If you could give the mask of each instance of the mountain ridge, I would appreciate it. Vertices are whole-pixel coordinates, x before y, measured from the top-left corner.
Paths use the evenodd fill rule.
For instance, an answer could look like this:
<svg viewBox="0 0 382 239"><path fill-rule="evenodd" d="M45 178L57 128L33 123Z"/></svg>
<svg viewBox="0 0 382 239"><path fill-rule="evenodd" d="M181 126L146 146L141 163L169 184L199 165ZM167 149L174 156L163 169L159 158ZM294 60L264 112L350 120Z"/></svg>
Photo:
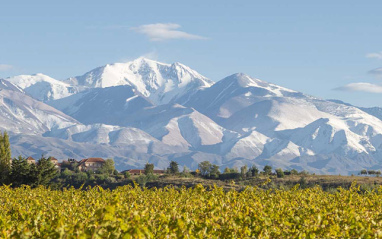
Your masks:
<svg viewBox="0 0 382 239"><path fill-rule="evenodd" d="M176 160L182 165L195 169L200 161L208 160L222 167L239 167L245 164L254 164L260 167L267 165L289 169L295 168L316 173L331 174L348 174L357 172L365 168L373 169L382 167L382 122L377 109L368 109L357 107L338 101L321 99L274 84L251 77L243 73L236 73L214 83L182 63L168 64L141 58L129 62L110 64L96 68L80 76L58 82L40 74L33 77L10 78L14 85L5 80L0 85L1 90L8 100L25 95L28 100L15 102L22 105L37 105L42 109L50 109L55 106L54 114L66 120L54 123L48 120L45 126L32 131L25 129L17 131L15 126L8 125L2 129L12 131L15 152L55 152L59 155L76 156L83 155L114 157L119 170L125 167L143 167L146 162L153 162L158 169L171 160ZM8 111L0 111L0 117L5 121L12 111L6 104ZM26 146L28 140L38 142L39 148ZM19 114L21 126L27 120ZM33 99L28 96L36 92L41 92ZM96 146L106 152L101 154ZM35 87L34 91L30 90L31 85Z"/></svg>

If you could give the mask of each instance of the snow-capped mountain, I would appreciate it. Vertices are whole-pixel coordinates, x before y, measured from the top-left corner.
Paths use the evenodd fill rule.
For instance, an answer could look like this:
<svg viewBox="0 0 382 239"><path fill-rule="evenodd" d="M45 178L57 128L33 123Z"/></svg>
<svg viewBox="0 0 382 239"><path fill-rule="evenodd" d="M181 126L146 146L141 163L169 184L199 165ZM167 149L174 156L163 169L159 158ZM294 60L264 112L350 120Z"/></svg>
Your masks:
<svg viewBox="0 0 382 239"><path fill-rule="evenodd" d="M167 144L170 145L202 150L200 149L206 146L213 145L221 143L226 130L204 115L192 108L188 108L178 104L167 104L143 109L137 112L126 121L125 124L141 129L158 139Z"/></svg>
<svg viewBox="0 0 382 239"><path fill-rule="evenodd" d="M20 75L12 77L5 79L10 82L34 98L40 101L46 102L52 100L63 98L73 94L79 92L79 89L63 82L52 78L46 75L42 74L36 74L32 75Z"/></svg>
<svg viewBox="0 0 382 239"><path fill-rule="evenodd" d="M333 154L352 159L360 157L369 159L357 162L364 167L371 167L377 164L381 150L382 122L377 118L355 107L315 98L307 95L252 78L243 74L235 74L220 81L209 88L195 94L192 100L185 101L185 105L192 107L212 119L226 129L242 134L253 132L260 133L268 138L264 146L257 144L264 149L261 154L253 160L265 160L269 164L286 166L294 165L293 160L303 157L320 156ZM321 172L329 173L336 170L324 167L321 162L320 167ZM304 164L304 168L314 172L314 168ZM329 160L325 165L329 167Z"/></svg>
<svg viewBox="0 0 382 239"><path fill-rule="evenodd" d="M143 108L153 106L153 105L149 100L138 93L130 86L126 85L122 85L120 86L116 86L104 88L96 88L88 89L77 94L58 100L47 102L52 106L75 118L82 123L87 124L91 124L100 123L104 124L124 126L126 121L136 112Z"/></svg>
<svg viewBox="0 0 382 239"><path fill-rule="evenodd" d="M139 58L131 62L110 64L100 67L88 72L84 75L70 78L64 81L75 86L83 86L91 88L103 88L122 85L129 85L156 104L164 104L204 87L208 87L214 83L190 68L180 63L166 64L144 58Z"/></svg>
<svg viewBox="0 0 382 239"><path fill-rule="evenodd" d="M141 58L130 62L112 64L97 68L81 76L59 81L41 75L33 77L19 76L0 81L0 119L3 123L1 129L11 131L11 140L14 152L26 155L39 156L43 153L65 158L97 156L114 158L119 169L142 167L147 162L152 162L159 168L165 168L171 159L194 170L201 161L208 160L223 167L229 167L255 164L260 167L267 165L289 169L306 170L317 173L338 174L356 173L363 169L379 169L382 165L382 123L378 109L364 109L337 101L320 99L251 77L241 73L232 75L214 83L190 68L179 63L169 64ZM40 101L48 102L49 106Z"/></svg>
<svg viewBox="0 0 382 239"><path fill-rule="evenodd" d="M60 111L39 101L38 101L27 95L15 86L9 82L4 80L0 80L0 129L10 131L15 133L32 134L40 134L53 129L56 129L78 124L78 121L66 115Z"/></svg>

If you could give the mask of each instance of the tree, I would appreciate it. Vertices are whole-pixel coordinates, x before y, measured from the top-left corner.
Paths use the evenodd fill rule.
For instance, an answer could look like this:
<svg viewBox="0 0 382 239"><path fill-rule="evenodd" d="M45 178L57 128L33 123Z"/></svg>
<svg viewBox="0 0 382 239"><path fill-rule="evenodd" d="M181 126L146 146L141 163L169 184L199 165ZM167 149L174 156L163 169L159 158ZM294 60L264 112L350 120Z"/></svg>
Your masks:
<svg viewBox="0 0 382 239"><path fill-rule="evenodd" d="M5 151L4 157L6 160L6 162L8 165L10 169L11 159L12 161L11 156L11 147L10 145L8 133L5 130L3 138L3 143Z"/></svg>
<svg viewBox="0 0 382 239"><path fill-rule="evenodd" d="M240 168L242 177L245 177L248 170L248 166L246 165L245 165Z"/></svg>
<svg viewBox="0 0 382 239"><path fill-rule="evenodd" d="M364 169L362 170L361 170L360 174L363 175L367 175L367 171L368 170Z"/></svg>
<svg viewBox="0 0 382 239"><path fill-rule="evenodd" d="M284 177L284 173L282 169L280 168L279 168L275 170L276 172L277 177L280 178Z"/></svg>
<svg viewBox="0 0 382 239"><path fill-rule="evenodd" d="M220 174L219 166L214 164L212 164L208 161L204 161L200 163L198 165L201 175L208 178L218 178Z"/></svg>
<svg viewBox="0 0 382 239"><path fill-rule="evenodd" d="M11 167L10 176L10 180L12 184L12 185L17 187L23 185L30 185L34 183L32 178L30 169L31 169L30 165L25 158L24 158L20 156L16 159L13 159Z"/></svg>
<svg viewBox="0 0 382 239"><path fill-rule="evenodd" d="M66 180L71 179L71 178L74 173L74 172L70 170L67 168L65 168L63 172L62 170L61 177L64 178Z"/></svg>
<svg viewBox="0 0 382 239"><path fill-rule="evenodd" d="M171 174L175 174L179 173L179 167L177 162L176 161L172 161L171 160L170 165L168 169L168 172Z"/></svg>
<svg viewBox="0 0 382 239"><path fill-rule="evenodd" d="M214 164L213 164L210 169L210 173L209 173L211 178L218 178L220 174L219 166Z"/></svg>
<svg viewBox="0 0 382 239"><path fill-rule="evenodd" d="M11 151L10 147L9 138L7 132L4 132L4 136L0 131L0 183L7 183L9 179L9 175L11 170Z"/></svg>
<svg viewBox="0 0 382 239"><path fill-rule="evenodd" d="M62 170L67 169L71 171L74 171L79 172L80 170L78 168L79 163L72 159L67 160L69 161L63 161L61 164L61 168Z"/></svg>
<svg viewBox="0 0 382 239"><path fill-rule="evenodd" d="M199 162L198 167L202 176L209 176L211 167L213 165L208 161L204 161L200 163Z"/></svg>
<svg viewBox="0 0 382 239"><path fill-rule="evenodd" d="M264 173L264 174L269 175L273 174L272 173L272 167L268 165L266 165L266 167L265 165L263 169Z"/></svg>
<svg viewBox="0 0 382 239"><path fill-rule="evenodd" d="M83 184L84 183L88 180L88 176L87 173L83 172L77 172L79 173L74 173L72 176L73 183L79 185Z"/></svg>
<svg viewBox="0 0 382 239"><path fill-rule="evenodd" d="M258 175L259 171L259 169L254 165L249 169L249 173L250 172L252 177L254 177Z"/></svg>
<svg viewBox="0 0 382 239"><path fill-rule="evenodd" d="M99 170L99 171L101 174L105 174L110 175L114 173L115 169L115 167L113 159L106 159L105 162Z"/></svg>
<svg viewBox="0 0 382 239"><path fill-rule="evenodd" d="M47 186L53 178L54 178L58 175L58 171L54 164L52 163L50 159L43 156L38 162L37 162L35 167L34 168L32 163L31 168L31 172L32 176L34 176L36 180L35 182L36 186L38 185L42 185Z"/></svg>
<svg viewBox="0 0 382 239"><path fill-rule="evenodd" d="M297 175L298 173L299 172L295 169L292 169L290 172L291 175Z"/></svg>
<svg viewBox="0 0 382 239"><path fill-rule="evenodd" d="M236 167L232 168L229 168L227 167L225 168L223 173L238 173L238 169Z"/></svg>
<svg viewBox="0 0 382 239"><path fill-rule="evenodd" d="M231 172L230 168L226 167L223 172L224 174L231 173Z"/></svg>
<svg viewBox="0 0 382 239"><path fill-rule="evenodd" d="M152 174L153 174L154 170L153 172L154 168L154 164L147 163L145 164L144 173L145 175Z"/></svg>

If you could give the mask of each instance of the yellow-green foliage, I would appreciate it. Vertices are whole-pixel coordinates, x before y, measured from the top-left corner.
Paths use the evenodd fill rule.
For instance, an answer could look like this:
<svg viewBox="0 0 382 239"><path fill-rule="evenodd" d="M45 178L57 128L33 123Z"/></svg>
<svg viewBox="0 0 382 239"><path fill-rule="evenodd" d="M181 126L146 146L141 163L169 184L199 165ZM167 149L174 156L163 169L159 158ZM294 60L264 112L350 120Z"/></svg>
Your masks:
<svg viewBox="0 0 382 239"><path fill-rule="evenodd" d="M200 185L192 189L177 189L171 188L143 190L138 187L124 186L112 191L98 187L87 190L68 189L61 191L50 190L43 187L32 189L28 187L13 189L6 186L0 187L0 238L180 238L299 238L369 238L382 237L382 190L368 193L359 193L355 185L349 190L340 190L335 193L324 192L320 188L264 191L256 188L248 188L242 192L224 192L222 188L207 189Z"/></svg>

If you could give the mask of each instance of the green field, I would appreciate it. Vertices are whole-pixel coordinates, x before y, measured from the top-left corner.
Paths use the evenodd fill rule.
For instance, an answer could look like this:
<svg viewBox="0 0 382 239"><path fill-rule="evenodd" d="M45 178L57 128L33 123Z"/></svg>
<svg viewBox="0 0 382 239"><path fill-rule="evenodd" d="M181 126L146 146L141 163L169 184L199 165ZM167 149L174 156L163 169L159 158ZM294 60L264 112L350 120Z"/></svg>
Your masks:
<svg viewBox="0 0 382 239"><path fill-rule="evenodd" d="M255 187L248 187L240 192L236 190L225 190L221 187L204 187L200 184L190 188L183 187L177 188L172 187L145 189L135 186L125 186L112 190L105 190L101 188L52 190L42 187L32 189L28 187L12 188L5 186L0 187L0 230L1 238L254 238L371 238L382 237L382 187L372 191L363 192L354 184L349 190L339 189L335 192L325 192L319 186L300 190L297 186L287 190L270 189L266 190Z"/></svg>

